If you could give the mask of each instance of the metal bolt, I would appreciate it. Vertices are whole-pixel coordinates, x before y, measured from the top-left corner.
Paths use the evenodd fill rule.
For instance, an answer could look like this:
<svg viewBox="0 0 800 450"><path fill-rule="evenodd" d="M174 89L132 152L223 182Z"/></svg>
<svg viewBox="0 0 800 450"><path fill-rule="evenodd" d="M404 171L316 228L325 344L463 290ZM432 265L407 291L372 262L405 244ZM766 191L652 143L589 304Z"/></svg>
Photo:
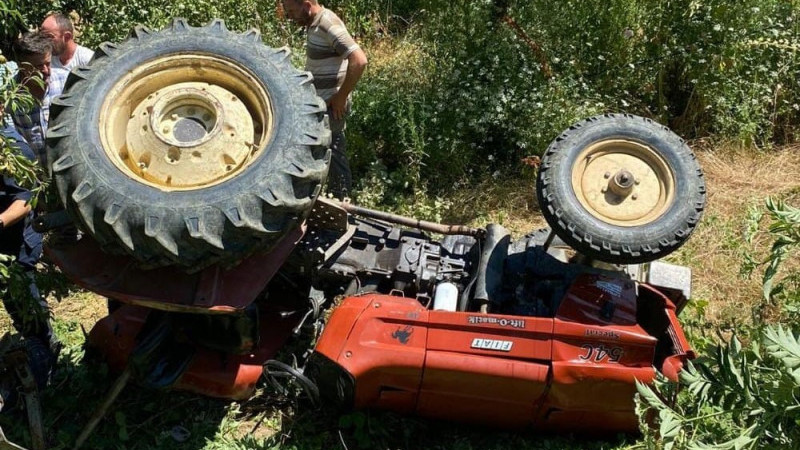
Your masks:
<svg viewBox="0 0 800 450"><path fill-rule="evenodd" d="M351 358L352 357L352 353L351 351L347 351L345 354L346 359L347 358Z"/></svg>
<svg viewBox="0 0 800 450"><path fill-rule="evenodd" d="M172 121L177 121L179 117L177 114L173 113L170 117Z"/></svg>
<svg viewBox="0 0 800 450"><path fill-rule="evenodd" d="M606 188L608 187L604 187L602 188L601 189L601 193L606 193L608 189Z"/></svg>
<svg viewBox="0 0 800 450"><path fill-rule="evenodd" d="M638 194L633 194L631 198L633 199L631 200L635 200L634 201L638 199Z"/></svg>
<svg viewBox="0 0 800 450"><path fill-rule="evenodd" d="M606 172L604 175L604 178L609 179L611 177L611 173L610 172Z"/></svg>
<svg viewBox="0 0 800 450"><path fill-rule="evenodd" d="M636 185L640 185L641 184L641 180L637 179L636 178L635 183Z"/></svg>
<svg viewBox="0 0 800 450"><path fill-rule="evenodd" d="M165 134L169 133L170 129L168 126L166 126L162 128L162 132Z"/></svg>
<svg viewBox="0 0 800 450"><path fill-rule="evenodd" d="M373 306L374 306L375 309L377 309L381 307L381 304L376 302Z"/></svg>

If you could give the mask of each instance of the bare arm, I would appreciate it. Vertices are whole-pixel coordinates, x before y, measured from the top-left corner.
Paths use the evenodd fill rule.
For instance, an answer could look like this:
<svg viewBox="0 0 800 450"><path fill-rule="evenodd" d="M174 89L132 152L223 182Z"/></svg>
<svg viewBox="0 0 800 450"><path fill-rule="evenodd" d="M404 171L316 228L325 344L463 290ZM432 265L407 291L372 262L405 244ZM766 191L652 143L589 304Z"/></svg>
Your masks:
<svg viewBox="0 0 800 450"><path fill-rule="evenodd" d="M339 120L344 118L347 98L352 93L363 74L368 63L366 55L362 49L358 48L349 55L348 60L348 67L346 75L340 90L333 96L329 99L328 104L331 108L335 119Z"/></svg>
<svg viewBox="0 0 800 450"><path fill-rule="evenodd" d="M30 204L23 200L16 200L4 211L0 214L0 218L4 222L4 227L8 227L13 225L21 220L23 220L31 210Z"/></svg>

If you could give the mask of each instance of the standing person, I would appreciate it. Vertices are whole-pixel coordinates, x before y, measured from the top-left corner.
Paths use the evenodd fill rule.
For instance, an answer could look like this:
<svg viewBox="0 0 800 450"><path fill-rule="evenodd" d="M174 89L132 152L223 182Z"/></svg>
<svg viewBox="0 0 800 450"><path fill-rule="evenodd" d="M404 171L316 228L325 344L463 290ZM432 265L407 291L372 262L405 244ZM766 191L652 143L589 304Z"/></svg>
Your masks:
<svg viewBox="0 0 800 450"><path fill-rule="evenodd" d="M54 335L50 320L50 312L46 302L41 296L35 282L35 267L42 253L42 236L32 229L33 215L31 204L32 192L23 188L8 174L3 173L0 179L0 254L13 257L15 262L22 270L24 285L16 288L10 285L4 287L2 301L13 322L14 327L24 337L31 369L39 387L42 388L46 385L56 361L60 345ZM31 160L35 160L34 153L13 127L0 122L0 134L6 144ZM0 117L4 116L4 107L0 103Z"/></svg>
<svg viewBox="0 0 800 450"><path fill-rule="evenodd" d="M336 197L343 198L349 195L352 186L352 178L346 153L346 142L344 131L351 104L350 97L365 69L368 62L364 52L348 32L342 20L315 0L283 0L283 7L289 18L307 29L306 56L306 69L313 74L317 94L326 101L332 134L332 158L328 181L328 190Z"/></svg>
<svg viewBox="0 0 800 450"><path fill-rule="evenodd" d="M13 45L14 56L19 66L18 73L16 77L18 82L25 87L34 98L35 104L31 108L14 111L12 117L17 130L34 151L40 164L46 168L47 161L45 141L49 118L49 110L52 100L63 92L64 86L69 72L64 69L56 68L51 68L51 41L41 33L29 32L22 35ZM38 82L37 74L44 82L44 86Z"/></svg>
<svg viewBox="0 0 800 450"><path fill-rule="evenodd" d="M68 16L61 13L51 13L43 21L40 28L40 32L51 40L52 46L52 57L51 66L54 68L62 68L68 71L75 67L80 66L87 65L93 57L94 52L88 48L80 45L75 41L75 37L74 24Z"/></svg>

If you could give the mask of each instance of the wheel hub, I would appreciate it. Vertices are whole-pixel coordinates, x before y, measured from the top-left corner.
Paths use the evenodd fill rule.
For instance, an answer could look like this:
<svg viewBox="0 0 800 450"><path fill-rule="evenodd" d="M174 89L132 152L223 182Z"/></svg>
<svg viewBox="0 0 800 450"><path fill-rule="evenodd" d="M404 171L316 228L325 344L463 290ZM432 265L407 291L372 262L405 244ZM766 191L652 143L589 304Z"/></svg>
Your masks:
<svg viewBox="0 0 800 450"><path fill-rule="evenodd" d="M572 186L579 201L588 212L607 223L620 226L631 227L652 222L665 213L674 200L675 190L675 178L667 163L650 147L636 142L624 140L605 140L597 143L587 148L582 152L572 170Z"/></svg>
<svg viewBox="0 0 800 450"><path fill-rule="evenodd" d="M218 58L200 55L182 55L162 58L145 65L120 80L105 101L100 121L101 139L114 164L131 178L165 191L195 189L216 185L242 172L264 147L272 131L272 106L269 96L250 74Z"/></svg>
<svg viewBox="0 0 800 450"><path fill-rule="evenodd" d="M626 197L632 193L635 182L635 177L629 171L622 169L613 177L609 183L609 189L615 194L621 197Z"/></svg>

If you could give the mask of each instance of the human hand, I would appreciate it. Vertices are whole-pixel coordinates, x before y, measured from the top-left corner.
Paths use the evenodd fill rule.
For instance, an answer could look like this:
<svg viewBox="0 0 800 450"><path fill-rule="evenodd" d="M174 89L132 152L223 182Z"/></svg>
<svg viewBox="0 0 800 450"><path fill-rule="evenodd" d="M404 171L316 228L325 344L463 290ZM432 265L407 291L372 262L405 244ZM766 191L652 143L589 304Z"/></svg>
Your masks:
<svg viewBox="0 0 800 450"><path fill-rule="evenodd" d="M335 120L340 120L344 119L346 111L347 97L336 93L328 100L327 105L330 109Z"/></svg>

